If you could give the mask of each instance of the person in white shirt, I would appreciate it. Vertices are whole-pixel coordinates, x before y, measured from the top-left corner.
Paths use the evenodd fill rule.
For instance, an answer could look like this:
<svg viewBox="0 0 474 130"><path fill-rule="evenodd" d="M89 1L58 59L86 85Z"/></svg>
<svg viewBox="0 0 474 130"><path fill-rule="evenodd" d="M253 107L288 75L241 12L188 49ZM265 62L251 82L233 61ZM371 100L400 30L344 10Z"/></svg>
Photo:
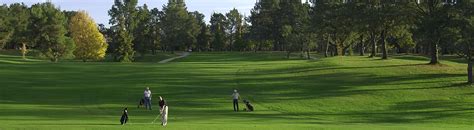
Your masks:
<svg viewBox="0 0 474 130"><path fill-rule="evenodd" d="M152 110L151 101L152 94L150 89L148 88L150 87L147 87L144 92L145 106L146 109Z"/></svg>
<svg viewBox="0 0 474 130"><path fill-rule="evenodd" d="M240 98L240 96L238 92L236 91L238 90L234 90L234 93L232 94L233 100L233 105L234 111L239 111L238 101Z"/></svg>

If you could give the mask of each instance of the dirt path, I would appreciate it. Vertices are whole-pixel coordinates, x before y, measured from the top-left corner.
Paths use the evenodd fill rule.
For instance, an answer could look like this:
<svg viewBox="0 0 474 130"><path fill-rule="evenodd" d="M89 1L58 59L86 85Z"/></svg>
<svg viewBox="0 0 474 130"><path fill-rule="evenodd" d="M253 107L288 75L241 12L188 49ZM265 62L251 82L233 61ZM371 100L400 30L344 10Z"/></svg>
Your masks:
<svg viewBox="0 0 474 130"><path fill-rule="evenodd" d="M163 60L157 63L167 63L176 59L187 57L189 54L190 56L190 52L183 52L181 55L181 56L171 58Z"/></svg>

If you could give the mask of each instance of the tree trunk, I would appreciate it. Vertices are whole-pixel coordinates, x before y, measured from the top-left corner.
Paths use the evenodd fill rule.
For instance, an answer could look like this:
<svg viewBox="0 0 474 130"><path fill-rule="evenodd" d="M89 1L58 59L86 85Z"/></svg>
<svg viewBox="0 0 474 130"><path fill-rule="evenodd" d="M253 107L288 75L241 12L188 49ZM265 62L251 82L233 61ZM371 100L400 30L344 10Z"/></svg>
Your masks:
<svg viewBox="0 0 474 130"><path fill-rule="evenodd" d="M371 58L376 56L376 47L377 47L376 43L375 34L372 33L370 37L372 47L371 50L372 48L371 55L368 57L372 57Z"/></svg>
<svg viewBox="0 0 474 130"><path fill-rule="evenodd" d="M430 46L431 46L430 53L431 60L429 64L435 65L433 64L439 64L438 51L438 46L437 42L435 43L432 42Z"/></svg>
<svg viewBox="0 0 474 130"><path fill-rule="evenodd" d="M381 32L381 37L380 37L382 48L381 47L382 53L382 59L388 59L387 52L388 54L388 51L386 47L386 42L385 40L386 32L385 30Z"/></svg>
<svg viewBox="0 0 474 130"><path fill-rule="evenodd" d="M301 48L300 51L300 58L304 58L304 49Z"/></svg>
<svg viewBox="0 0 474 130"><path fill-rule="evenodd" d="M281 49L280 43L281 45L280 41L276 41L274 45L273 46L273 50L276 51L280 51Z"/></svg>
<svg viewBox="0 0 474 130"><path fill-rule="evenodd" d="M310 53L310 49L308 49L307 52L307 58L308 60L311 59Z"/></svg>
<svg viewBox="0 0 474 130"><path fill-rule="evenodd" d="M338 43L336 45L337 56L344 56L344 49L342 45Z"/></svg>
<svg viewBox="0 0 474 130"><path fill-rule="evenodd" d="M330 44L329 38L330 40L330 35L328 35L327 38L326 46L325 51L325 55L324 53L325 57L328 57L328 53Z"/></svg>
<svg viewBox="0 0 474 130"><path fill-rule="evenodd" d="M468 75L468 84L472 84L473 82L473 78L472 67L472 65L473 67L472 62L471 47L470 44L467 44L466 51L468 66L467 70L468 72L467 71Z"/></svg>
<svg viewBox="0 0 474 130"><path fill-rule="evenodd" d="M355 55L353 53L353 49L352 44L348 46L348 49L347 47L343 50L346 51L347 50L349 54L347 55L351 56Z"/></svg>
<svg viewBox="0 0 474 130"><path fill-rule="evenodd" d="M468 83L471 84L473 83L473 77L472 68L473 64L472 66L472 61L470 60L468 60L468 69L467 67L468 75Z"/></svg>
<svg viewBox="0 0 474 130"><path fill-rule="evenodd" d="M364 56L365 54L365 46L362 40L360 43L360 56Z"/></svg>
<svg viewBox="0 0 474 130"><path fill-rule="evenodd" d="M331 56L336 56L337 54L336 50L336 46L334 45L332 45L330 49L331 49L330 53L331 51Z"/></svg>
<svg viewBox="0 0 474 130"><path fill-rule="evenodd" d="M22 49L21 47L22 54L22 58L25 59L26 59L27 48L25 43L22 43Z"/></svg>
<svg viewBox="0 0 474 130"><path fill-rule="evenodd" d="M287 59L291 59L290 58L291 51L287 51Z"/></svg>
<svg viewBox="0 0 474 130"><path fill-rule="evenodd" d="M363 36L360 36L359 46L360 48L359 47L360 51L359 49L360 53L360 56L364 56L365 54L365 44L363 38L365 36L361 35Z"/></svg>

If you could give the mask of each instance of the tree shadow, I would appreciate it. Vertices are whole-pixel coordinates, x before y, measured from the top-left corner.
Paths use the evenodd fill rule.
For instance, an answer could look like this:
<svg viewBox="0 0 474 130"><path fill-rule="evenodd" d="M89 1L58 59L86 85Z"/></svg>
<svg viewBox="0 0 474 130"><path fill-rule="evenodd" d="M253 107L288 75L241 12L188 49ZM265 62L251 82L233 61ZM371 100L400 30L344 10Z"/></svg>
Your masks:
<svg viewBox="0 0 474 130"><path fill-rule="evenodd" d="M400 102L393 105L387 109L378 111L369 112L363 111L346 113L349 115L357 119L356 121L352 121L349 123L392 123L396 124L405 123L424 123L433 121L437 122L441 122L443 120L456 117L463 115L474 115L474 108L470 107L474 103L458 102L449 101L441 100L419 100L421 101L416 101Z"/></svg>

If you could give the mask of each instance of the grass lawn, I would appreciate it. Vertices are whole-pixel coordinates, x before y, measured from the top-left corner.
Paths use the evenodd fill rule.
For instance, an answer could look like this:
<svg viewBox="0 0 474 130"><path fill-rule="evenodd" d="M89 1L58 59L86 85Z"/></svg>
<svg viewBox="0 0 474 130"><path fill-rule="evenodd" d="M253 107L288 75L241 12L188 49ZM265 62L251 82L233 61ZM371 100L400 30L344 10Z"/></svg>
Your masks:
<svg viewBox="0 0 474 130"><path fill-rule="evenodd" d="M23 60L18 56L0 54L0 129L153 129L214 129L219 130L228 129L333 129L474 129L474 87L463 84L466 80L466 64L449 61L441 61L445 65L437 66L424 65L429 61L424 57L403 55L393 57L389 60L380 60L357 56L324 58L312 60L285 59L285 53L193 53L188 57L164 64L154 62L123 63L103 62L76 62L72 61L56 63L35 59ZM237 88L244 99L249 99L255 107L256 112L233 112L231 96L233 88ZM165 128L151 123L158 113L157 96L162 96L167 100L169 107L169 125ZM150 87L153 93L154 111L135 108L146 86ZM130 123L124 126L119 125L119 120L123 107L129 107ZM170 56L159 56L159 60ZM148 57L143 60L157 58Z"/></svg>

